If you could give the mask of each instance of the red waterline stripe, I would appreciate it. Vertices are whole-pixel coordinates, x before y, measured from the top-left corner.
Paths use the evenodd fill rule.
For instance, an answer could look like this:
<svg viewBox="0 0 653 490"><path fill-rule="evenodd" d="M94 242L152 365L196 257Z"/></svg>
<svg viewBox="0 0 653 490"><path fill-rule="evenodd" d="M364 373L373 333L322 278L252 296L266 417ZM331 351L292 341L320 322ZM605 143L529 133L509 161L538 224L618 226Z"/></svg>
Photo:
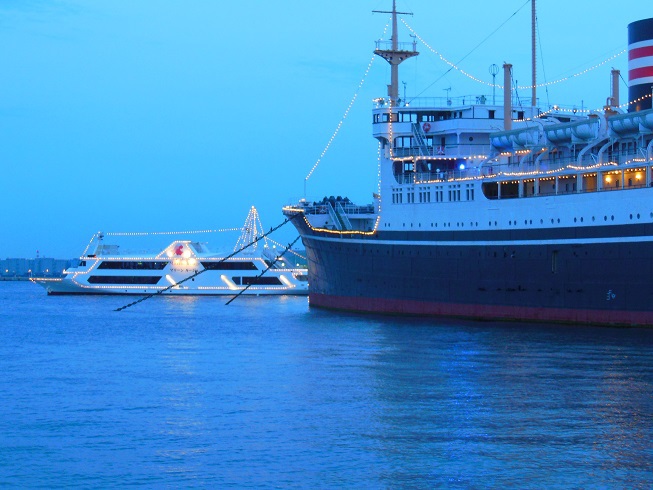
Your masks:
<svg viewBox="0 0 653 490"><path fill-rule="evenodd" d="M653 56L653 45L649 46L645 46L629 50L628 57L629 61L635 59L644 57Z"/></svg>
<svg viewBox="0 0 653 490"><path fill-rule="evenodd" d="M642 67L629 70L629 81L631 82L641 78L649 77L653 77L653 66L649 66L647 67Z"/></svg>
<svg viewBox="0 0 653 490"><path fill-rule="evenodd" d="M500 305L456 304L377 298L347 297L310 293L309 298L310 305L332 309L371 313L451 317L486 320L530 321L540 322L571 323L605 325L653 325L653 311L596 310L506 306Z"/></svg>

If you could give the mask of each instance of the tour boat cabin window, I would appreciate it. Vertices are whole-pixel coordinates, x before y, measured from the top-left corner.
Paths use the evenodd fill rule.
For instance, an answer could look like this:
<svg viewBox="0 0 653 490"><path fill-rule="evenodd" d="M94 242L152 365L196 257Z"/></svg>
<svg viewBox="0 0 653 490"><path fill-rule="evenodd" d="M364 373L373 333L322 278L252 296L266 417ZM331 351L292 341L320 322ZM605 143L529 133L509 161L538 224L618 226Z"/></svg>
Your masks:
<svg viewBox="0 0 653 490"><path fill-rule="evenodd" d="M203 267L208 270L258 270L256 266L253 262L249 261L226 261L222 262L201 262Z"/></svg>
<svg viewBox="0 0 653 490"><path fill-rule="evenodd" d="M88 282L92 284L102 284L125 285L133 285L137 284L142 285L153 285L158 283L162 276L89 276Z"/></svg>

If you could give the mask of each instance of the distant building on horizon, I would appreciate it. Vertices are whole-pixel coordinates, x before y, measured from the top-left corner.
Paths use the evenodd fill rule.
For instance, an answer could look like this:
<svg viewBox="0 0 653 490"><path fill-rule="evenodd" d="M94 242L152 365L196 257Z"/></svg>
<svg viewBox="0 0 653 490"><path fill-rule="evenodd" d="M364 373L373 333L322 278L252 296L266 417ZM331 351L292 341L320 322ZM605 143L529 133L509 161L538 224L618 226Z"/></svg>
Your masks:
<svg viewBox="0 0 653 490"><path fill-rule="evenodd" d="M78 259L57 259L45 257L38 257L33 259L19 258L8 258L0 261L0 277L61 277L64 270L70 267Z"/></svg>

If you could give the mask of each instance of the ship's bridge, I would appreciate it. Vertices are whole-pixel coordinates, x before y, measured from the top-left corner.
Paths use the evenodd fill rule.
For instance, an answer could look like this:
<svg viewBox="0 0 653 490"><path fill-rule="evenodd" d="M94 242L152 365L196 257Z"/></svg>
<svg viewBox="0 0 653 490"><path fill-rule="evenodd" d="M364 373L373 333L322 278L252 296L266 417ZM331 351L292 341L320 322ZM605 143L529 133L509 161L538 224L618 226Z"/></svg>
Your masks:
<svg viewBox="0 0 653 490"><path fill-rule="evenodd" d="M448 98L424 97L400 100L395 107L389 98L379 98L374 101L373 119L373 136L386 145L392 138L393 155L400 158L409 157L468 158L490 155L490 143L489 134L502 130L504 109L502 98L484 94ZM538 113L537 107L523 107L513 110L513 118L521 120L532 117Z"/></svg>

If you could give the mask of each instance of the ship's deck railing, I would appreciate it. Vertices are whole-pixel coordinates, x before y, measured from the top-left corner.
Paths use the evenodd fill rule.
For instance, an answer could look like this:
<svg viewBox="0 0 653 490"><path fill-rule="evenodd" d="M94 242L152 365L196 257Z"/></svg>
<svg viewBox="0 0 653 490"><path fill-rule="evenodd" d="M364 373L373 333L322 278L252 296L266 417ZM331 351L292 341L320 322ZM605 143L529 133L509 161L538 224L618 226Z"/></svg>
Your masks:
<svg viewBox="0 0 653 490"><path fill-rule="evenodd" d="M481 171L481 175L485 177L501 175L509 176L514 175L524 176L525 173L556 173L564 170L579 171L594 171L610 166L617 166L646 164L647 160L639 150L634 151L625 151L606 153L600 163L595 155L591 154L585 155L579 164L578 157L571 156L552 160L544 159L536 163L532 160L520 163L495 163L493 162L484 164Z"/></svg>
<svg viewBox="0 0 653 490"><path fill-rule="evenodd" d="M453 97L419 97L399 99L396 105L399 107L439 107L443 108L458 107L476 104L483 105L493 105L493 99L491 95L483 94L469 95ZM373 104L374 108L379 108L388 107L390 103L390 98L381 97L373 100ZM495 97L495 106L503 106L503 99L500 97Z"/></svg>
<svg viewBox="0 0 653 490"><path fill-rule="evenodd" d="M424 108L439 108L443 109L457 107L462 107L476 105L485 105L503 108L504 100L503 95L481 94L468 94L466 95L451 97L410 97L400 98L395 105L401 108L411 107ZM556 104L545 107L540 106L538 98L535 106L541 112L545 112L554 117L557 115L567 117L585 114L589 112L583 104L577 105L562 105ZM391 100L387 97L380 97L373 100L373 108L379 108L388 107ZM525 111L527 114L531 112L532 106L528 105L520 105L517 100L512 100L512 106L513 110L520 111Z"/></svg>
<svg viewBox="0 0 653 490"><path fill-rule="evenodd" d="M397 51L417 52L416 48L417 46L416 42L397 42ZM387 40L376 40L375 43L375 50L388 51L393 50L393 41Z"/></svg>
<svg viewBox="0 0 653 490"><path fill-rule="evenodd" d="M470 168L472 169L425 172L413 172L394 175L398 184L418 184L438 182L444 182L456 180L462 181L477 178L480 176L480 172L479 168Z"/></svg>
<svg viewBox="0 0 653 490"><path fill-rule="evenodd" d="M466 144L462 145L447 145L443 147L435 145L424 148L415 147L403 148L401 147L393 149L393 156L401 158L415 156L420 156L451 159L475 157L480 158L486 158L490 151L490 145L475 144Z"/></svg>
<svg viewBox="0 0 653 490"><path fill-rule="evenodd" d="M503 107L503 96L498 95L494 96L491 94L468 94L466 95L451 97L411 97L401 98L396 105L400 107L435 107L442 108L461 107L475 105L486 105L490 106ZM390 103L390 99L386 97L381 97L373 100L374 107L377 108L387 107ZM521 107L513 100L513 108L516 110L529 110L532 106L525 106Z"/></svg>
<svg viewBox="0 0 653 490"><path fill-rule="evenodd" d="M374 204L370 204L361 206L355 205L351 203L346 203L338 201L341 207L337 210L348 215L367 214L375 214ZM311 215L318 214L329 214L329 200L325 203L321 202L315 202L312 204L307 203L301 206L301 208L305 214Z"/></svg>

